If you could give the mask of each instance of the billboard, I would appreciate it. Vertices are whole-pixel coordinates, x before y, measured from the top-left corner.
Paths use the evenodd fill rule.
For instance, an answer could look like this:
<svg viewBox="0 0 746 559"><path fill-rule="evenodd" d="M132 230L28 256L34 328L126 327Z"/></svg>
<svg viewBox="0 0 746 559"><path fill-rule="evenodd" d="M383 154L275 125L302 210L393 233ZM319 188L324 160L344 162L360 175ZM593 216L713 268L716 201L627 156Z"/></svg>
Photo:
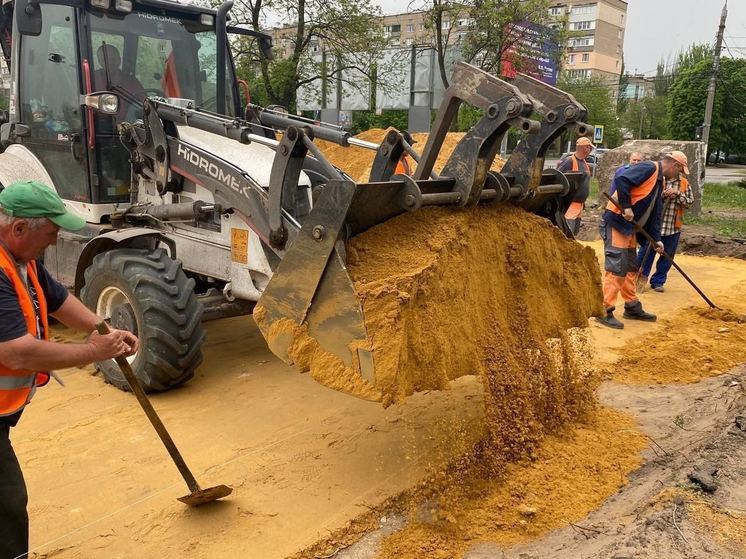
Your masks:
<svg viewBox="0 0 746 559"><path fill-rule="evenodd" d="M511 45L503 53L501 63L502 75L509 78L515 77L518 72L532 76L547 84L556 85L558 76L558 62L560 51L560 46L557 40L557 32L549 27L526 21L509 24L506 33L506 39Z"/></svg>

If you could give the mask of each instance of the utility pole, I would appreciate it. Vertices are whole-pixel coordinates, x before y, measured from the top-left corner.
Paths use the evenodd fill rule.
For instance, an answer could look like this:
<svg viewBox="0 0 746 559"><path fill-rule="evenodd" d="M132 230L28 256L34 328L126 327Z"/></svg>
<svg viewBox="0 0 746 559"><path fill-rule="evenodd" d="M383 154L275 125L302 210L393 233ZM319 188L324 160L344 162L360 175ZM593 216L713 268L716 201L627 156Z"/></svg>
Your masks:
<svg viewBox="0 0 746 559"><path fill-rule="evenodd" d="M707 157L708 146L711 124L713 107L717 81L720 64L720 57L724 33L727 14L727 0L723 8L715 48L713 62L713 67L708 89L704 120L702 131L702 141L706 146L705 157Z"/></svg>

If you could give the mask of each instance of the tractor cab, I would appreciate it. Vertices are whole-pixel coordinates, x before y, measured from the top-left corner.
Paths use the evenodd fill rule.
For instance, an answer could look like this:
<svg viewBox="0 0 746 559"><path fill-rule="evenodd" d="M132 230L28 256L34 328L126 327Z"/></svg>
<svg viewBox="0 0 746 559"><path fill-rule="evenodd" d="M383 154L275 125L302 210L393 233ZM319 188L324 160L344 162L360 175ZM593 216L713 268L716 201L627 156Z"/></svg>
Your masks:
<svg viewBox="0 0 746 559"><path fill-rule="evenodd" d="M93 223L104 221L116 205L130 202L131 173L129 155L120 142L117 124L141 119L143 99L154 96L188 101L196 107L226 115L239 115L241 111L233 63L229 52L225 22L231 2L217 10L158 0L56 0L52 3L16 0L4 3L0 22L0 43L12 77L8 122L3 125L0 137L4 147L11 146L32 165L48 173L49 179L63 199L67 200ZM114 93L107 106L96 107L101 96L91 95L103 91Z"/></svg>

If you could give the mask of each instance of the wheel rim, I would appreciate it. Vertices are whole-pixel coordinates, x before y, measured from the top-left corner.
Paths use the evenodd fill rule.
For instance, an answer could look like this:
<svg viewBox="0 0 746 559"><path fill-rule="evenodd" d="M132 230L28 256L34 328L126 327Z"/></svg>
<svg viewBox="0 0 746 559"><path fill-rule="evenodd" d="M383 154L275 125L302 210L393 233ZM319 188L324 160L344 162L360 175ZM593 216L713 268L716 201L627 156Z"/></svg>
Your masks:
<svg viewBox="0 0 746 559"><path fill-rule="evenodd" d="M138 327L132 302L125 292L115 286L108 286L101 291L98 298L96 306L96 311L97 315L110 321L113 328L120 329L125 329L137 335L138 331ZM138 355L136 354L126 358L131 365Z"/></svg>

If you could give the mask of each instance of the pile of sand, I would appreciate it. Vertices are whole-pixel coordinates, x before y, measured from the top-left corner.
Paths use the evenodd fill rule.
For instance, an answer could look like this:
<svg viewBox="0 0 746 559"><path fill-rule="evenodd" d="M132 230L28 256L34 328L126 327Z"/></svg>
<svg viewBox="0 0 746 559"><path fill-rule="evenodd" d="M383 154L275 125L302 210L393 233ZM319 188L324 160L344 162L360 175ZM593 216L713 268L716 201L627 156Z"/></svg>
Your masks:
<svg viewBox="0 0 746 559"><path fill-rule="evenodd" d="M449 381L465 375L481 374L489 394L494 395L496 420L505 415L525 418L527 438L537 432L533 422L557 425L586 407L585 402L591 399L585 370L572 361L580 353L567 342L566 330L586 326L588 317L600 312L600 280L594 251L566 238L547 221L511 206L494 205L462 209L431 207L398 216L353 238L348 244L348 271L363 309L368 338L358 342L372 352L375 366L375 380L367 382L338 358L324 351L307 333L305 325L299 328L287 319L263 326L269 337L292 336L289 357L302 370L309 371L318 382L344 392L390 405L417 391L448 388ZM254 318L262 325L263 308L256 308ZM549 339L558 340L552 350L546 345Z"/></svg>
<svg viewBox="0 0 746 559"><path fill-rule="evenodd" d="M484 475L484 470L477 468L458 477L453 475L429 488L428 508L422 508L423 495L417 494L407 499L410 521L403 529L384 539L379 555L380 559L417 559L423 557L446 559L461 557L469 548L482 542L510 545L529 541L570 522L577 522L627 482L627 475L642 463L640 452L647 444L645 436L636 431L633 418L617 411L600 409L583 424L549 436L530 458L507 466L496 476Z"/></svg>
<svg viewBox="0 0 746 559"><path fill-rule="evenodd" d="M698 382L703 379L724 373L743 362L746 343L746 316L726 310L691 307L681 311L671 318L663 321L661 329L632 341L625 348L622 356L611 368L613 380L627 383L650 383L667 384L677 382L685 383Z"/></svg>
<svg viewBox="0 0 746 559"><path fill-rule="evenodd" d="M315 142L332 164L345 171L357 182L367 182L375 155L374 151L354 146L346 147L320 140L315 140ZM452 132L447 134L434 168L436 172L440 172L456 145L463 137L465 133ZM370 142L379 143L383 140L389 129L370 129L357 135L356 138ZM413 146L421 154L428 139L428 133L413 133L412 137L418 142ZM492 166L493 170L499 171L504 166L504 161L497 156Z"/></svg>

